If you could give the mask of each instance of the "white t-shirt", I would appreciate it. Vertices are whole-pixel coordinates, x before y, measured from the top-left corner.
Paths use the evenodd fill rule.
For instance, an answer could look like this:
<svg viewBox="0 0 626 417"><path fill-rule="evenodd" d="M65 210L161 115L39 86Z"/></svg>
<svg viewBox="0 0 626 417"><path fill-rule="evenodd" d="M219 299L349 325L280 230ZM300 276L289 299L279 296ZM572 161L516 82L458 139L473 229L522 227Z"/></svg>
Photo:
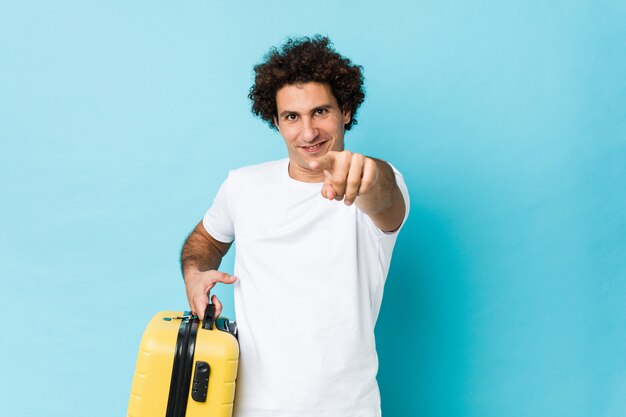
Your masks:
<svg viewBox="0 0 626 417"><path fill-rule="evenodd" d="M306 183L292 179L288 173L288 158L231 171L203 220L204 227L216 239L223 242L236 241L235 271L238 281L234 284L235 312L239 330L240 358L234 417L380 417L380 396L376 379L378 364L374 332L397 232L390 234L382 232L355 205L347 206L342 202L325 200L320 194L322 183ZM397 181L409 210L408 191L400 173L394 169Z"/></svg>

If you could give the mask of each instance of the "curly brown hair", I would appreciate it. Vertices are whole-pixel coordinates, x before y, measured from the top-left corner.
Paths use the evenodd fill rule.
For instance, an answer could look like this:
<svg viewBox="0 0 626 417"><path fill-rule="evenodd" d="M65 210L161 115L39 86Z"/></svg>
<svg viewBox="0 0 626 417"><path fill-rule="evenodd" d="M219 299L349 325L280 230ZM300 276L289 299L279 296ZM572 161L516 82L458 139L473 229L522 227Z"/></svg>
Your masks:
<svg viewBox="0 0 626 417"><path fill-rule="evenodd" d="M254 67L255 83L250 89L249 98L252 102L252 112L263 120L273 129L278 129L274 124L274 119L277 115L276 93L282 86L311 82L328 83L342 111L350 111L351 117L344 129L348 130L357 123L356 114L365 97L363 82L362 66L353 65L349 59L342 56L335 51L329 38L321 35L316 35L311 38L307 37L294 39L290 37L279 49L274 47L266 54L263 61Z"/></svg>

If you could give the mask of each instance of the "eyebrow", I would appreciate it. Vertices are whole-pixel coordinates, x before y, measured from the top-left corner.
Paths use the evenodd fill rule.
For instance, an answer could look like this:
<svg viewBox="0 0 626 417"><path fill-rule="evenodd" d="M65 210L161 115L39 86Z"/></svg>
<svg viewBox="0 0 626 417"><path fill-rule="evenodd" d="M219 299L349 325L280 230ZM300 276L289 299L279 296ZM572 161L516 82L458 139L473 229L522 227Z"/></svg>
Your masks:
<svg viewBox="0 0 626 417"><path fill-rule="evenodd" d="M331 104L324 104L326 105L322 105L314 107L311 111L311 112L315 112L316 110L323 109L327 109L327 110L333 107ZM279 118L281 118L289 114L300 114L300 113L296 111L285 110L279 114Z"/></svg>

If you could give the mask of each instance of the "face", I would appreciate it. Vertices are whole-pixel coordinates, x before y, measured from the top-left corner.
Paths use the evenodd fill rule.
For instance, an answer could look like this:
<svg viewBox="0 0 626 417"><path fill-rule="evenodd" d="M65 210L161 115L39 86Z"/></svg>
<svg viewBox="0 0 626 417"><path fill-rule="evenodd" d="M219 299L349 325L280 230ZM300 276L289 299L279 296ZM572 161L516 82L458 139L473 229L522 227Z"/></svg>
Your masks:
<svg viewBox="0 0 626 417"><path fill-rule="evenodd" d="M309 169L308 163L324 155L329 151L344 151L344 125L350 122L350 113L341 110L328 84L324 83L310 82L304 84L287 85L278 90L276 94L277 112L278 116L274 121L286 144L290 160L289 169L290 176L297 180L308 182L321 182L324 178L323 172Z"/></svg>

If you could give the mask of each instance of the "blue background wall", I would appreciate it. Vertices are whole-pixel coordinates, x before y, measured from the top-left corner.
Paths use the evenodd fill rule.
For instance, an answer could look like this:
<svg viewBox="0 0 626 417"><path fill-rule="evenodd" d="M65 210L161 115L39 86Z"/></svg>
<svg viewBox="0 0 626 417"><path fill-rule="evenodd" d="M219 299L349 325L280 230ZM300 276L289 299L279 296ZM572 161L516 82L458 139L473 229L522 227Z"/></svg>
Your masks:
<svg viewBox="0 0 626 417"><path fill-rule="evenodd" d="M153 312L187 305L176 259L184 238L205 211L229 168L285 156L281 138L250 114L247 97L252 67L269 48L291 35L329 34L338 50L365 67L368 98L346 143L353 150L390 160L404 172L412 197L412 214L398 241L377 331L384 416L625 416L626 406L626 5L617 1L522 2L480 1L295 2L157 1L74 1L36 2L23 0L0 5L0 300L4 339L1 345L0 401L3 416L124 416L141 332ZM228 314L232 314L231 288L218 288ZM232 271L232 253L223 264ZM278 309L267 316L290 313Z"/></svg>

